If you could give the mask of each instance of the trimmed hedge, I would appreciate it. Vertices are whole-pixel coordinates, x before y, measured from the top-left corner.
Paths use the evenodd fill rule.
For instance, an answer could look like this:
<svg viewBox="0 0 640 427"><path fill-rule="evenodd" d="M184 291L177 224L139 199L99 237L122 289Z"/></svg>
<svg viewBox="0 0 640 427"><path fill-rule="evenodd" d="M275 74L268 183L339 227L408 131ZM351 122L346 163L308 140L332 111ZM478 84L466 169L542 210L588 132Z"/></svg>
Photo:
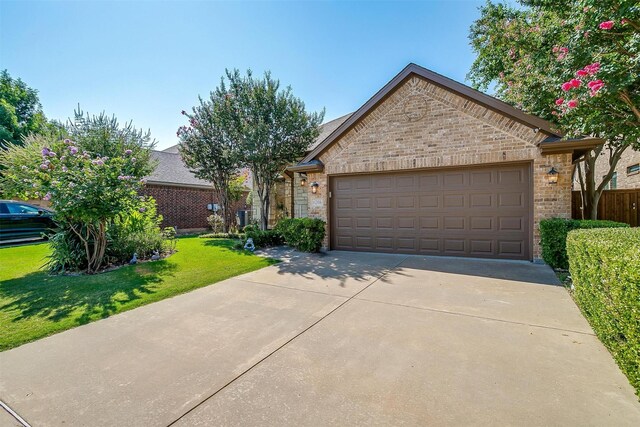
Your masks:
<svg viewBox="0 0 640 427"><path fill-rule="evenodd" d="M259 226L253 225L246 225L243 231L245 238L244 243L248 238L252 238L256 248L259 248L282 245L284 242L283 238L281 234L278 230L260 230Z"/></svg>
<svg viewBox="0 0 640 427"><path fill-rule="evenodd" d="M554 268L568 269L569 265L566 249L566 241L568 233L572 230L579 229L610 228L629 227L628 224L604 220L579 220L559 218L541 220L540 227L542 254L543 260L549 265Z"/></svg>
<svg viewBox="0 0 640 427"><path fill-rule="evenodd" d="M287 244L298 250L306 252L317 252L321 249L323 240L325 236L325 222L319 219L307 218L287 218L279 221L275 229L280 232Z"/></svg>
<svg viewBox="0 0 640 427"><path fill-rule="evenodd" d="M640 228L622 229L578 230L570 232L567 239L567 251L569 255L570 269L574 286L574 298L599 338L612 354L621 369L625 373L640 397Z"/></svg>

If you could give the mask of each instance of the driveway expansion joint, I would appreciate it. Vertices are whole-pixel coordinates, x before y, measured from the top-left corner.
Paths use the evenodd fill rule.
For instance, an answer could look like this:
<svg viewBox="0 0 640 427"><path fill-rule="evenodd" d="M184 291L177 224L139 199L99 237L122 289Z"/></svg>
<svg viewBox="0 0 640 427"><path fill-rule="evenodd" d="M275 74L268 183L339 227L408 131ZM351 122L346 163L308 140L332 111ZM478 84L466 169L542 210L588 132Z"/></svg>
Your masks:
<svg viewBox="0 0 640 427"><path fill-rule="evenodd" d="M496 318L476 315L466 313L450 311L446 310L426 307L420 307L404 304L386 302L362 298L354 298L355 300L369 302L373 303L419 310L427 311L449 315L460 316L492 321L512 324L532 327L553 330L568 332L584 335L595 336L595 333L562 328L529 323Z"/></svg>
<svg viewBox="0 0 640 427"><path fill-rule="evenodd" d="M402 260L392 267L383 271L377 278L353 295L347 298L334 308L307 327L289 339L281 345L236 376L224 385L171 422L166 427L170 427L174 425L186 416L227 388L239 379L251 371L256 367L292 342L338 310L361 293L388 274L399 267L403 262L407 260L408 256L405 256ZM251 283L266 284L258 282L249 282ZM294 288L285 288L289 290ZM320 292L312 291L316 293Z"/></svg>
<svg viewBox="0 0 640 427"><path fill-rule="evenodd" d="M7 404L4 401L0 400L0 405L4 410L24 427L30 427L32 426L17 413Z"/></svg>

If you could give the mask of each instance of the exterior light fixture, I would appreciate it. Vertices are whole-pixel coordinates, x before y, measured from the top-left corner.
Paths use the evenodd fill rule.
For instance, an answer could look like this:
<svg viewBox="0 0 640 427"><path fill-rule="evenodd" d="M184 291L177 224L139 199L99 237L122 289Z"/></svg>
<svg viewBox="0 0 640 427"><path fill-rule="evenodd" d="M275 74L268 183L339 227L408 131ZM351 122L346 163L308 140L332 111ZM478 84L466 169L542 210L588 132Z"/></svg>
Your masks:
<svg viewBox="0 0 640 427"><path fill-rule="evenodd" d="M302 187L306 186L307 180L307 175L305 173L301 173L300 176L301 177L300 184Z"/></svg>
<svg viewBox="0 0 640 427"><path fill-rule="evenodd" d="M547 172L547 180L549 184L557 184L558 180L558 176L559 174L557 170L553 167Z"/></svg>
<svg viewBox="0 0 640 427"><path fill-rule="evenodd" d="M319 184L315 181L311 183L310 186L313 194L316 194L319 186Z"/></svg>

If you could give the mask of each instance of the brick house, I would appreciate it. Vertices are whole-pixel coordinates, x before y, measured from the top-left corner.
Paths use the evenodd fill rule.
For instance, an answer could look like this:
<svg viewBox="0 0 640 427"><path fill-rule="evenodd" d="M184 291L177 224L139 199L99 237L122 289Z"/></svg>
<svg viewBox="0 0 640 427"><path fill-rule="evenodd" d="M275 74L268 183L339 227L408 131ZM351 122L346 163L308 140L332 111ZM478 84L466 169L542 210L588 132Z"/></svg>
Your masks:
<svg viewBox="0 0 640 427"><path fill-rule="evenodd" d="M588 150L602 143L598 138L566 140L544 120L527 114L501 101L411 63L354 113L324 124L321 135L298 164L288 167L276 191L281 208L272 204L273 216L315 217L327 221L327 233L324 249L533 260L540 259L539 224L542 218L571 216L572 162Z"/></svg>
<svg viewBox="0 0 640 427"><path fill-rule="evenodd" d="M208 228L207 217L213 213L207 206L217 203L211 184L195 177L184 164L178 152L177 146L172 146L163 151L152 151L152 158L157 162L157 166L153 173L149 176L143 193L156 199L158 212L163 216L163 226L176 226L179 232L189 232L202 231ZM247 209L246 202L247 191L233 209L237 211Z"/></svg>
<svg viewBox="0 0 640 427"><path fill-rule="evenodd" d="M640 151L633 150L632 148L627 148L620 158L613 176L607 188L613 190L619 190L640 189ZM607 153L602 153L596 162L596 177L603 177L609 169ZM580 184L576 175L573 185L574 190L580 190Z"/></svg>

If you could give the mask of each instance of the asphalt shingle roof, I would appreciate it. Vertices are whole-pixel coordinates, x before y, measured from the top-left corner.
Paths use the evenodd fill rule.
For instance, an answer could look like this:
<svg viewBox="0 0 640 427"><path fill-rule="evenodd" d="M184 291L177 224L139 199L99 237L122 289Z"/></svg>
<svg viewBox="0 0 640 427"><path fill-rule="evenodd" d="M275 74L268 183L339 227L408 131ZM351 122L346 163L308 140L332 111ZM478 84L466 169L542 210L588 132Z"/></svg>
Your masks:
<svg viewBox="0 0 640 427"><path fill-rule="evenodd" d="M147 182L154 183L165 183L169 184L207 187L211 188L211 183L197 178L189 170L184 164L179 153L177 151L177 146L169 148L175 148L175 152L166 151L151 151L151 158L157 161L157 166L153 173L147 177Z"/></svg>

